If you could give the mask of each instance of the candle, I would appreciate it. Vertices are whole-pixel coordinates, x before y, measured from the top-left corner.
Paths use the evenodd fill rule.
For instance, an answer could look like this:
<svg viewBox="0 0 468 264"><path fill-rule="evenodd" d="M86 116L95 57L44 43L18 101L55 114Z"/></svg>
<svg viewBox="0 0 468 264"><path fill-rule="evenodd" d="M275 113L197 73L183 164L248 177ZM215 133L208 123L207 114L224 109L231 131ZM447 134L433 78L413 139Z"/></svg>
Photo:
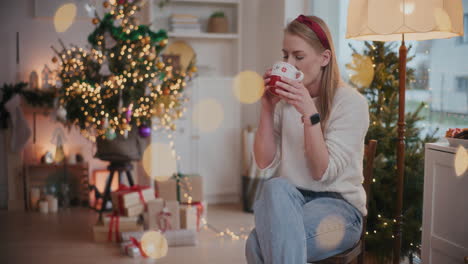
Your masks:
<svg viewBox="0 0 468 264"><path fill-rule="evenodd" d="M30 209L33 210L37 210L38 206L38 202L40 198L40 189L36 187L32 187L30 191Z"/></svg>
<svg viewBox="0 0 468 264"><path fill-rule="evenodd" d="M40 213L44 214L48 214L48 201L44 200L40 200L42 201L39 201L39 209Z"/></svg>
<svg viewBox="0 0 468 264"><path fill-rule="evenodd" d="M57 198L56 198L52 195L48 195L47 194L46 199L48 203L48 211L51 213L57 213L58 209L58 202Z"/></svg>

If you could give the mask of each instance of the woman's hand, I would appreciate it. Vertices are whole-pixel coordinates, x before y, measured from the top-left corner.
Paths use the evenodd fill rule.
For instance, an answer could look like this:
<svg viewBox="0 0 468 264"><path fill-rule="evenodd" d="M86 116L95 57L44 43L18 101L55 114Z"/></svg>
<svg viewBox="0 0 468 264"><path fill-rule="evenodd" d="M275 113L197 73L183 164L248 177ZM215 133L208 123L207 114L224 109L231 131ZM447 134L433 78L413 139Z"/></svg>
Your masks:
<svg viewBox="0 0 468 264"><path fill-rule="evenodd" d="M281 77L281 81L276 83L276 86L280 88L275 91L280 95L281 99L284 99L288 104L293 105L298 112L303 116L307 117L318 112L311 96L309 92L302 82L299 82L285 77Z"/></svg>
<svg viewBox="0 0 468 264"><path fill-rule="evenodd" d="M268 90L272 87L267 84L270 82L270 78L272 70L270 67L265 73L263 77L264 79L265 88L264 93L261 100L262 106L263 107L272 112L273 112L276 105L281 99L280 97L274 95L270 92Z"/></svg>

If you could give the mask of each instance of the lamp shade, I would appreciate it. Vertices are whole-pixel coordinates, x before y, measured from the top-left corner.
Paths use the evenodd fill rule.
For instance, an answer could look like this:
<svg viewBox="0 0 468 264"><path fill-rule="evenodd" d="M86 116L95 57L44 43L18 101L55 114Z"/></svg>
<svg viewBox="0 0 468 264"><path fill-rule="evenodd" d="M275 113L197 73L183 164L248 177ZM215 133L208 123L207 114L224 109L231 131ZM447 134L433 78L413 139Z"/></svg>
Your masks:
<svg viewBox="0 0 468 264"><path fill-rule="evenodd" d="M346 38L361 40L388 41L401 41L403 33L406 40L425 40L432 39L449 38L463 35L463 9L462 0L350 0L348 9L347 28Z"/></svg>

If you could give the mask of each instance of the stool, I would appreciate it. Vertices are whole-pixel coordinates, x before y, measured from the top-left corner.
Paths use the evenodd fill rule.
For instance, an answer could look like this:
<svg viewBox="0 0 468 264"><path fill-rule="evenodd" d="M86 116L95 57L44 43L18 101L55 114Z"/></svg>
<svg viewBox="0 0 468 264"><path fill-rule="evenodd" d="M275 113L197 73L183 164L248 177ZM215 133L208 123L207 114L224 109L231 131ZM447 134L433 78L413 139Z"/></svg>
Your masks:
<svg viewBox="0 0 468 264"><path fill-rule="evenodd" d="M131 171L133 168L132 164L128 161L124 162L120 161L118 162L111 162L109 166L108 165L108 170L110 171L109 175L106 181L106 184L104 192L102 205L100 210L99 213L99 222L102 222L102 213L106 210L106 206L108 201L111 201L111 185L115 172L118 172L119 178L119 185L122 180L122 173L125 172L128 180L129 185L133 187L134 183L132 176ZM115 206L117 205L112 205Z"/></svg>

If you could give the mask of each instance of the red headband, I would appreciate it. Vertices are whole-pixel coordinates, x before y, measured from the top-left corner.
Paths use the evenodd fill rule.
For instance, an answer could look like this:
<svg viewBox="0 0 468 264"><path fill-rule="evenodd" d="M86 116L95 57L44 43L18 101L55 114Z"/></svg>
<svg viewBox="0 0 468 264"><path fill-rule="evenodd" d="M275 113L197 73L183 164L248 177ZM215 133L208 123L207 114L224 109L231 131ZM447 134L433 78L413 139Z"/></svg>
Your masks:
<svg viewBox="0 0 468 264"><path fill-rule="evenodd" d="M327 48L325 49L330 49L330 45L328 41L328 39L325 33L321 27L318 23L303 15L300 15L295 19L299 22L307 26L315 33L323 47Z"/></svg>

